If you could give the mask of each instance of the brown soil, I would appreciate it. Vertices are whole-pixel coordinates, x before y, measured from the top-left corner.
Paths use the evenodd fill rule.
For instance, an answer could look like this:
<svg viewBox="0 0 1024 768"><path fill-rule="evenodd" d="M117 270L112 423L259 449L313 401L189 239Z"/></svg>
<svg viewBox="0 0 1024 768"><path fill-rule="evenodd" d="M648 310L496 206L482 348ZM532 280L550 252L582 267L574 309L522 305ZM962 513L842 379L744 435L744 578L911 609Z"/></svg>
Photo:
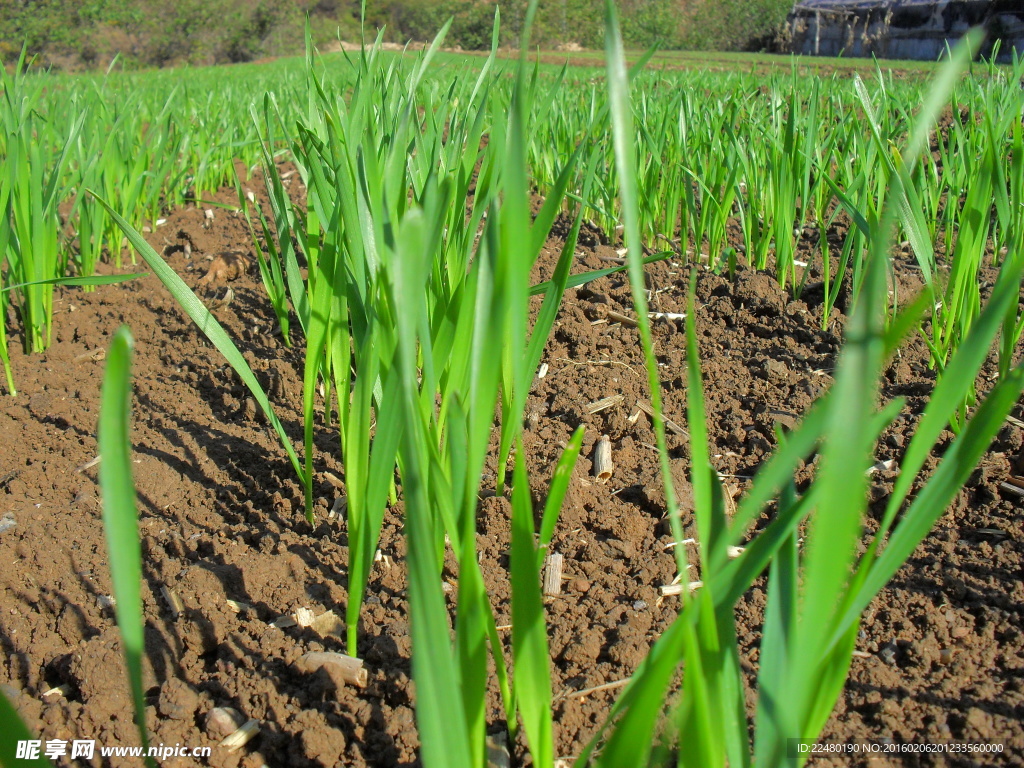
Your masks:
<svg viewBox="0 0 1024 768"><path fill-rule="evenodd" d="M114 616L93 457L103 354L116 327L126 322L135 334L133 439L145 576L148 724L156 743L214 747L211 766L417 765L402 535L398 513L388 515L367 594L359 652L369 669L369 686L356 690L325 672L302 672L295 662L306 652L344 649L336 634L269 623L300 608L343 615L346 598L347 537L343 518L327 516L341 493L327 473L341 477L335 430L322 424L317 434L317 524L302 519L300 489L280 446L252 405L242 385L152 276L125 285L58 293L53 347L43 356L26 357L12 344L19 395L0 402L0 522L0 584L0 640L5 655L0 680L30 726L45 739L93 739L106 747L136 744ZM632 314L627 280L615 275L569 292L527 407L525 445L535 489L542 489L574 427L587 424L586 439L553 544L565 557L565 589L548 603L558 754L575 756L605 716L619 688L581 695L576 692L627 678L679 610L676 598L660 598L658 587L673 580L674 564L650 420L634 416L637 401L649 399L636 330L608 320L608 311ZM999 490L1022 451L1022 429L1008 425L947 514L865 616L848 688L825 732L828 739L1000 742L1006 750L998 759L926 756L910 762L879 758L871 765L1024 765L1024 666L1021 499ZM796 302L767 275L742 271L733 282L702 269L697 282L698 326L716 467L737 494L773 447L775 424L791 425L830 382L846 316L835 310L824 331L812 296ZM216 311L260 377L293 439L300 441L301 352L283 345L257 273L251 270L230 283L235 299ZM194 288L213 302L224 295L225 282L201 283L215 254L250 250L245 221L220 208L211 222L196 208L173 212L151 240ZM933 383L923 344L914 342L885 373L884 396L907 398L906 409L879 447L879 459L899 458ZM482 504L479 531L484 570L501 625L508 621L508 502L492 496ZM655 332L668 418L684 425L684 334L679 321L657 321ZM205 725L207 713L225 705L261 722L260 735L237 754L215 746L221 733ZM654 311L684 312L690 271L665 262L649 268ZM752 589L737 609L744 664L756 668L764 590ZM600 435L609 435L616 469L608 485L593 482L590 457ZM585 231L577 269L605 268L616 251ZM685 436L669 433L673 473L686 502L688 450ZM553 239L535 278L546 278L561 244ZM621 402L591 415L586 405L615 394ZM166 586L185 604L176 619L161 590ZM897 271L908 285L916 282L908 261ZM236 614L228 599L253 606ZM881 473L877 498L893 477ZM42 695L64 685L65 695ZM194 764L180 757L164 765Z"/></svg>

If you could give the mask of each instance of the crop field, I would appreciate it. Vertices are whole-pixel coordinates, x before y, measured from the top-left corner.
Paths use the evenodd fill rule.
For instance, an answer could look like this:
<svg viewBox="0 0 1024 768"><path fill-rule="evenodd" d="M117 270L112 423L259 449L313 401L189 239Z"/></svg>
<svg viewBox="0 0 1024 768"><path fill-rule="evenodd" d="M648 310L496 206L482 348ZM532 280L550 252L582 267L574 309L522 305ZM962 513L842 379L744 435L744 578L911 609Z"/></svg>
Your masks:
<svg viewBox="0 0 1024 768"><path fill-rule="evenodd" d="M305 58L219 68L70 76L30 72L13 61L0 82L0 386L0 765L139 765L144 758L110 750L143 745L169 766L711 766L1024 765L1024 373L1021 338L1024 327L1024 67L971 63L972 36L936 66L811 66L801 60L625 55L609 2L607 51L582 65L550 65L550 56L464 55L443 51L444 31L422 51L390 52L369 38L363 50L321 56L309 39ZM96 751L72 757L77 741Z"/></svg>

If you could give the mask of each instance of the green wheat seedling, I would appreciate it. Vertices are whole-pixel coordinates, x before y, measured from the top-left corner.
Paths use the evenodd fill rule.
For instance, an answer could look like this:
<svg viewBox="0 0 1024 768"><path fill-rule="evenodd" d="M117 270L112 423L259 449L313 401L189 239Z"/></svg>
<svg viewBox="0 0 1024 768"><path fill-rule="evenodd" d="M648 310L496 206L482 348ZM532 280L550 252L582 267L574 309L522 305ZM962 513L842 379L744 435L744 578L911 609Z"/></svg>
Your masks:
<svg viewBox="0 0 1024 768"><path fill-rule="evenodd" d="M49 346L52 337L53 287L43 281L64 276L65 253L60 245L58 208L63 192L63 170L69 150L85 118L79 117L71 122L63 148L50 165L44 149L31 138L41 122L31 109L31 105L26 99L20 106L22 111L15 117L5 114L3 120L11 132L6 143L5 180L0 185L0 213L7 221L2 238L6 247L0 258L4 260L9 281L29 285L15 296L24 329L24 345L26 352L41 352ZM4 75L4 88L14 87L8 75Z"/></svg>
<svg viewBox="0 0 1024 768"><path fill-rule="evenodd" d="M32 760L18 755L18 742L26 742L36 738L25 724L18 712L4 693L0 693L0 723L4 724L0 731L0 766L7 768L20 768L24 766L33 766L37 768L46 768L52 766L51 762L40 754Z"/></svg>
<svg viewBox="0 0 1024 768"><path fill-rule="evenodd" d="M148 751L148 734L145 722L145 698L143 688L144 629L141 596L141 548L138 530L135 486L132 479L130 430L131 416L131 393L130 374L133 340L129 329L123 326L115 334L109 350L101 395L101 411L97 437L101 462L99 472L104 526L116 613L134 709L134 716L143 749ZM7 768L25 765L51 765L45 758L28 759L17 756L17 742L34 739L6 697L0 693L0 764ZM155 768L156 762L148 754L144 760L149 768Z"/></svg>
<svg viewBox="0 0 1024 768"><path fill-rule="evenodd" d="M789 738L814 739L824 726L845 682L862 612L928 532L988 446L1024 387L1024 368L1015 368L996 386L958 436L923 489L905 509L909 491L941 431L953 419L1010 307L1014 307L1022 270L1019 262L1002 274L976 324L954 354L949 374L941 379L903 461L902 472L875 538L864 556L856 557L869 480L867 473L850 468L871 466L874 443L899 410L898 401L875 413L876 387L885 361L916 322L925 301L916 301L886 328L886 263L892 230L900 215L897 205L886 206L879 227L871 232L862 290L851 319L832 391L809 412L800 428L786 438L761 471L730 522L726 519L720 482L710 462L692 298L687 321L688 411L692 451L692 474L703 587L692 596L685 595L681 616L661 637L616 704L607 724L576 763L580 765L641 766L652 760L693 766L785 764ZM750 752L743 680L734 625L734 604L768 566L769 590L760 663L753 759ZM904 156L910 161L920 153L930 124L968 56L973 37L941 72ZM669 686L681 661L684 667L682 692L671 710L669 731L676 748L657 747L656 727ZM822 454L817 478L801 496L790 481L798 464L816 451ZM729 559L728 548L741 543L769 500L777 499L777 509L769 526L751 540L738 558ZM615 7L609 2L609 83L614 92L621 53L616 50ZM903 170L893 178L892 200L906 199L900 184L907 176ZM624 136L630 135L628 115L623 103L616 129ZM639 239L635 222L627 226L627 239ZM798 546L800 523L806 523L806 541ZM623 190L624 208L631 207L628 182Z"/></svg>
<svg viewBox="0 0 1024 768"><path fill-rule="evenodd" d="M148 751L148 735L146 727L142 661L145 654L144 629L141 595L141 549L135 491L131 470L131 396L130 373L133 339L128 328L123 326L115 333L108 355L101 396L101 414L97 437L100 457L99 480L102 498L104 528L111 573L116 614L134 707L134 716L143 748ZM148 756L145 763L152 768L157 764Z"/></svg>
<svg viewBox="0 0 1024 768"><path fill-rule="evenodd" d="M292 344L290 336L290 306L281 258L272 235L268 221L258 203L247 198L239 180L238 189L240 208L245 214L264 287L278 323L279 330L285 345L291 348ZM260 225L259 235L252 222L254 208Z"/></svg>
<svg viewBox="0 0 1024 768"><path fill-rule="evenodd" d="M807 736L822 724L843 685L858 614L924 535L964 467L972 466L1019 383L1018 349L1024 323L1016 300L1024 242L1024 144L1019 118L1022 95L1010 75L934 88L920 119L899 104L921 104L925 90L878 73L872 83L749 74L626 72L611 39L609 84L566 68L500 64L494 55L466 65L438 53L445 31L419 56L387 54L377 40L352 57L317 57L310 41L305 60L280 69L192 72L187 83L165 73L86 80L6 79L0 106L0 151L9 161L0 177L0 252L6 256L1 297L45 338L50 328L47 288L69 273L88 276L104 253L117 262L125 236L237 371L276 430L312 509L315 423L337 423L348 505L349 568L348 649L358 653L360 612L387 503L402 498L410 540L410 595L424 760L428 765L483 764L489 655L511 732L522 727L537 765L553 761L545 625L537 575L579 443L575 436L558 467L537 535L519 438L524 401L565 289L616 271L629 271L655 407L661 409L642 279L643 264L673 255L731 271L742 260L799 289L808 273L799 271L797 244L807 226L816 227L824 275L823 326L849 283L857 312L835 389L782 444L730 526L721 515L720 491L703 447L698 360L688 361L702 589L690 599L621 699L598 758L606 765L643 763L666 701L665 691L683 658L683 692L671 728L695 746L685 764L751 763L731 611L745 588L767 568L772 582L763 653L778 670L799 650L819 677L763 671L754 749L759 764L771 764L786 736ZM235 180L234 160L263 166L272 205L264 213L243 197L271 306L286 338L304 345L302 446L288 437L247 365L219 324L137 233L163 210ZM837 467L865 462L892 406L874 414L875 373L904 333L923 323L943 374L912 445L878 537L860 560L849 555L863 482L840 479ZM475 515L498 403L501 415L495 487L511 486L513 652L506 658L475 557ZM900 313L898 297L885 298L889 229L909 243L931 291ZM587 220L627 246L627 265L571 275L577 235ZM960 433L923 497L903 511L908 490L941 430L951 423ZM552 279L532 288L526 279L559 213L573 222ZM998 337L1000 384L975 412L965 387ZM936 161L920 155L940 104L962 105L980 121L955 119L935 143ZM775 519L734 562L722 547L749 537L748 523L777 498ZM293 204L275 163L284 151L295 163L307 194L305 207ZM788 487L794 466L820 448L822 473L807 490ZM458 600L447 606L440 585L440 565L449 547L459 565ZM986 304L976 276L989 246L1002 273ZM812 532L832 522L823 511L835 494L851 499L838 507L834 542ZM61 229L55 206L70 196L77 248ZM830 606L820 628L805 629L810 604ZM839 224L851 224L838 252L829 254L829 240ZM525 302L543 295L540 317L529 326ZM825 436L849 429L850 444L842 451ZM37 252L55 256L40 272L31 262ZM530 216L531 193L545 196L536 216ZM820 698L809 699L810 679L822 680ZM682 538L671 487L671 525ZM14 387L0 326L0 355ZM803 550L796 541L801 524L809 531ZM110 207L82 193L96 189Z"/></svg>
<svg viewBox="0 0 1024 768"><path fill-rule="evenodd" d="M137 230L133 227L104 200L96 198L123 232L131 245L153 271L189 318L193 321L236 372L241 380L248 388L278 436L296 474L302 483L306 484L305 471L288 436L251 368L223 327L176 273L167 264Z"/></svg>
<svg viewBox="0 0 1024 768"><path fill-rule="evenodd" d="M448 249L457 220L444 216L454 201L451 185L434 169L427 175L413 206L394 209L390 227L380 227L378 213L368 206L360 245L366 250L372 238L376 280L370 283L362 310L380 335L374 346L385 351L379 369L370 368L369 384L379 374L383 395L376 404L378 431L373 443L374 459L380 449L383 424L401 424L397 453L407 532L413 669L419 700L417 714L426 765L482 765L485 759L488 656L492 656L510 730L515 732L519 718L533 753L543 765L554 760L547 642L539 579L541 556L550 539L583 432L576 434L560 464L545 510L539 545L534 536L532 500L521 449L516 452L512 494L512 668L510 674L479 565L476 548L477 506L499 392L526 379L522 370L533 363L527 340L528 275L555 215L543 212L531 225L525 161L525 122L533 92L520 64L506 122L494 125L480 177L486 181L500 156L501 204L477 184L478 205L486 201L486 218L471 260L457 262L459 269L437 270L440 254L463 258ZM460 566L453 643L440 579L445 550L449 545ZM380 178L367 161L364 188L388 191L386 162ZM522 430L522 408L513 390L511 421L513 438ZM559 294L568 273L564 266L553 289ZM360 522L360 531L376 540L377 530ZM365 379L366 363L359 363L355 386Z"/></svg>
<svg viewBox="0 0 1024 768"><path fill-rule="evenodd" d="M539 571L582 440L582 430L577 431L557 467L543 515L539 542L535 538L532 501L521 446L516 452L513 474L511 575L513 667L510 678L476 553L477 504L500 380L491 352L517 337L508 332L516 301L524 305L526 275L516 264L520 256L505 246L500 230L516 219L504 210L489 218L469 278L472 301L464 305L472 320L462 383L448 390L447 436L440 451L436 446L433 399L425 401L419 362L433 356L423 285L425 265L416 255L432 251L431 228L417 210L410 211L399 226L390 281L392 300L405 309L396 317L397 347L393 370L399 379L405 426L398 454L409 543L409 588L414 676L420 697L417 712L425 765L483 765L485 755L487 670L488 653L493 654L510 730L515 732L518 712L535 760L550 765L554 759L549 662ZM455 617L455 637L453 646L440 582L446 537L459 562L459 586ZM524 340L511 359L522 359Z"/></svg>
<svg viewBox="0 0 1024 768"><path fill-rule="evenodd" d="M6 322L7 313L9 305L8 291L3 291L0 295L0 362L2 362L6 379L7 391L10 396L15 396L17 391L10 359L10 353L8 348ZM2 236L0 236L0 244L2 244Z"/></svg>
<svg viewBox="0 0 1024 768"><path fill-rule="evenodd" d="M190 73L191 87L173 72L137 76L109 72L103 77L26 74L24 51L15 68L0 75L0 155L6 159L0 178L1 256L6 282L33 286L10 296L24 330L26 351L45 349L51 336L52 290L46 280L69 275L90 276L105 254L119 267L124 236L119 227L83 190L96 189L137 229L152 226L167 208L184 204L188 191L217 188L233 178L236 158L251 165L259 151L254 130L245 118L248 103L271 88L290 96L296 71L226 78L216 73Z"/></svg>
<svg viewBox="0 0 1024 768"><path fill-rule="evenodd" d="M143 276L144 272L120 275L81 277L63 277L23 284L3 285L0 289L0 318L6 310L9 292L23 290L40 286L47 286L51 288L58 285L69 286L80 286L88 290L100 285L109 285L127 281ZM17 394L10 362L9 352L6 345L6 332L4 324L0 322L0 359L3 363L6 375L9 395L13 396Z"/></svg>

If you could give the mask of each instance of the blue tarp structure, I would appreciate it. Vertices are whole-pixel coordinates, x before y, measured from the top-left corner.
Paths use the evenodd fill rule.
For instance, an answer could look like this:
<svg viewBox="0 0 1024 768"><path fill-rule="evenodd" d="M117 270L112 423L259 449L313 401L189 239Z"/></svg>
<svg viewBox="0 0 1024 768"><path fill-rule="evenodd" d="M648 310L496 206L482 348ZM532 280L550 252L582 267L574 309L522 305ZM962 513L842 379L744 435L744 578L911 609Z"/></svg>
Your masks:
<svg viewBox="0 0 1024 768"><path fill-rule="evenodd" d="M982 25L989 32L988 51L999 40L1000 59L1010 59L1013 49L1024 55L1024 0L797 0L789 19L790 47L796 53L814 55L936 60L971 27Z"/></svg>

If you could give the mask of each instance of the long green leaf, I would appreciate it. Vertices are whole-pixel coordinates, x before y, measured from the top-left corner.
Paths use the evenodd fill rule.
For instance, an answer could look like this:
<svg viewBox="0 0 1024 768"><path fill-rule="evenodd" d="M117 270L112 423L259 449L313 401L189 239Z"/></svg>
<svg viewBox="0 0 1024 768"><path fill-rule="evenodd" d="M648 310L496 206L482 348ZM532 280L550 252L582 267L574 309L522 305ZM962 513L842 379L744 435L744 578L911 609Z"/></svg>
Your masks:
<svg viewBox="0 0 1024 768"><path fill-rule="evenodd" d="M43 743L33 735L25 725L17 711L4 692L0 692L0 749L0 764L5 768L25 768L30 765L39 768L52 768L51 761L43 757ZM30 745L35 747L35 757L30 759L26 756L29 752L22 752L19 756L19 747L26 751Z"/></svg>
<svg viewBox="0 0 1024 768"><path fill-rule="evenodd" d="M110 566L116 615L133 699L135 720L144 750L148 747L145 713L146 704L143 686L142 662L145 654L144 629L141 595L142 568L136 497L131 468L131 399L130 370L133 339L127 327L122 326L114 335L108 355L101 395L101 408L97 439L100 459L99 480L102 498L104 529ZM156 766L153 758L147 758L147 765Z"/></svg>
<svg viewBox="0 0 1024 768"><path fill-rule="evenodd" d="M512 499L512 537L510 561L512 592L512 621L514 672L513 680L519 709L534 761L539 765L551 765L554 759L551 693L547 632L534 539L533 508L521 441L515 453Z"/></svg>
<svg viewBox="0 0 1024 768"><path fill-rule="evenodd" d="M268 398L245 359L217 320L188 287L145 240L137 230L104 200L90 191L122 230L131 244L142 257L185 312L221 353L250 391L279 437L300 482L305 486L306 482L305 472L287 434L272 407Z"/></svg>
<svg viewBox="0 0 1024 768"><path fill-rule="evenodd" d="M0 288L0 292L15 290L34 285L54 285L95 287L94 286L117 284L146 276L149 273L133 273L121 275L95 275L87 277L63 277L5 286Z"/></svg>

